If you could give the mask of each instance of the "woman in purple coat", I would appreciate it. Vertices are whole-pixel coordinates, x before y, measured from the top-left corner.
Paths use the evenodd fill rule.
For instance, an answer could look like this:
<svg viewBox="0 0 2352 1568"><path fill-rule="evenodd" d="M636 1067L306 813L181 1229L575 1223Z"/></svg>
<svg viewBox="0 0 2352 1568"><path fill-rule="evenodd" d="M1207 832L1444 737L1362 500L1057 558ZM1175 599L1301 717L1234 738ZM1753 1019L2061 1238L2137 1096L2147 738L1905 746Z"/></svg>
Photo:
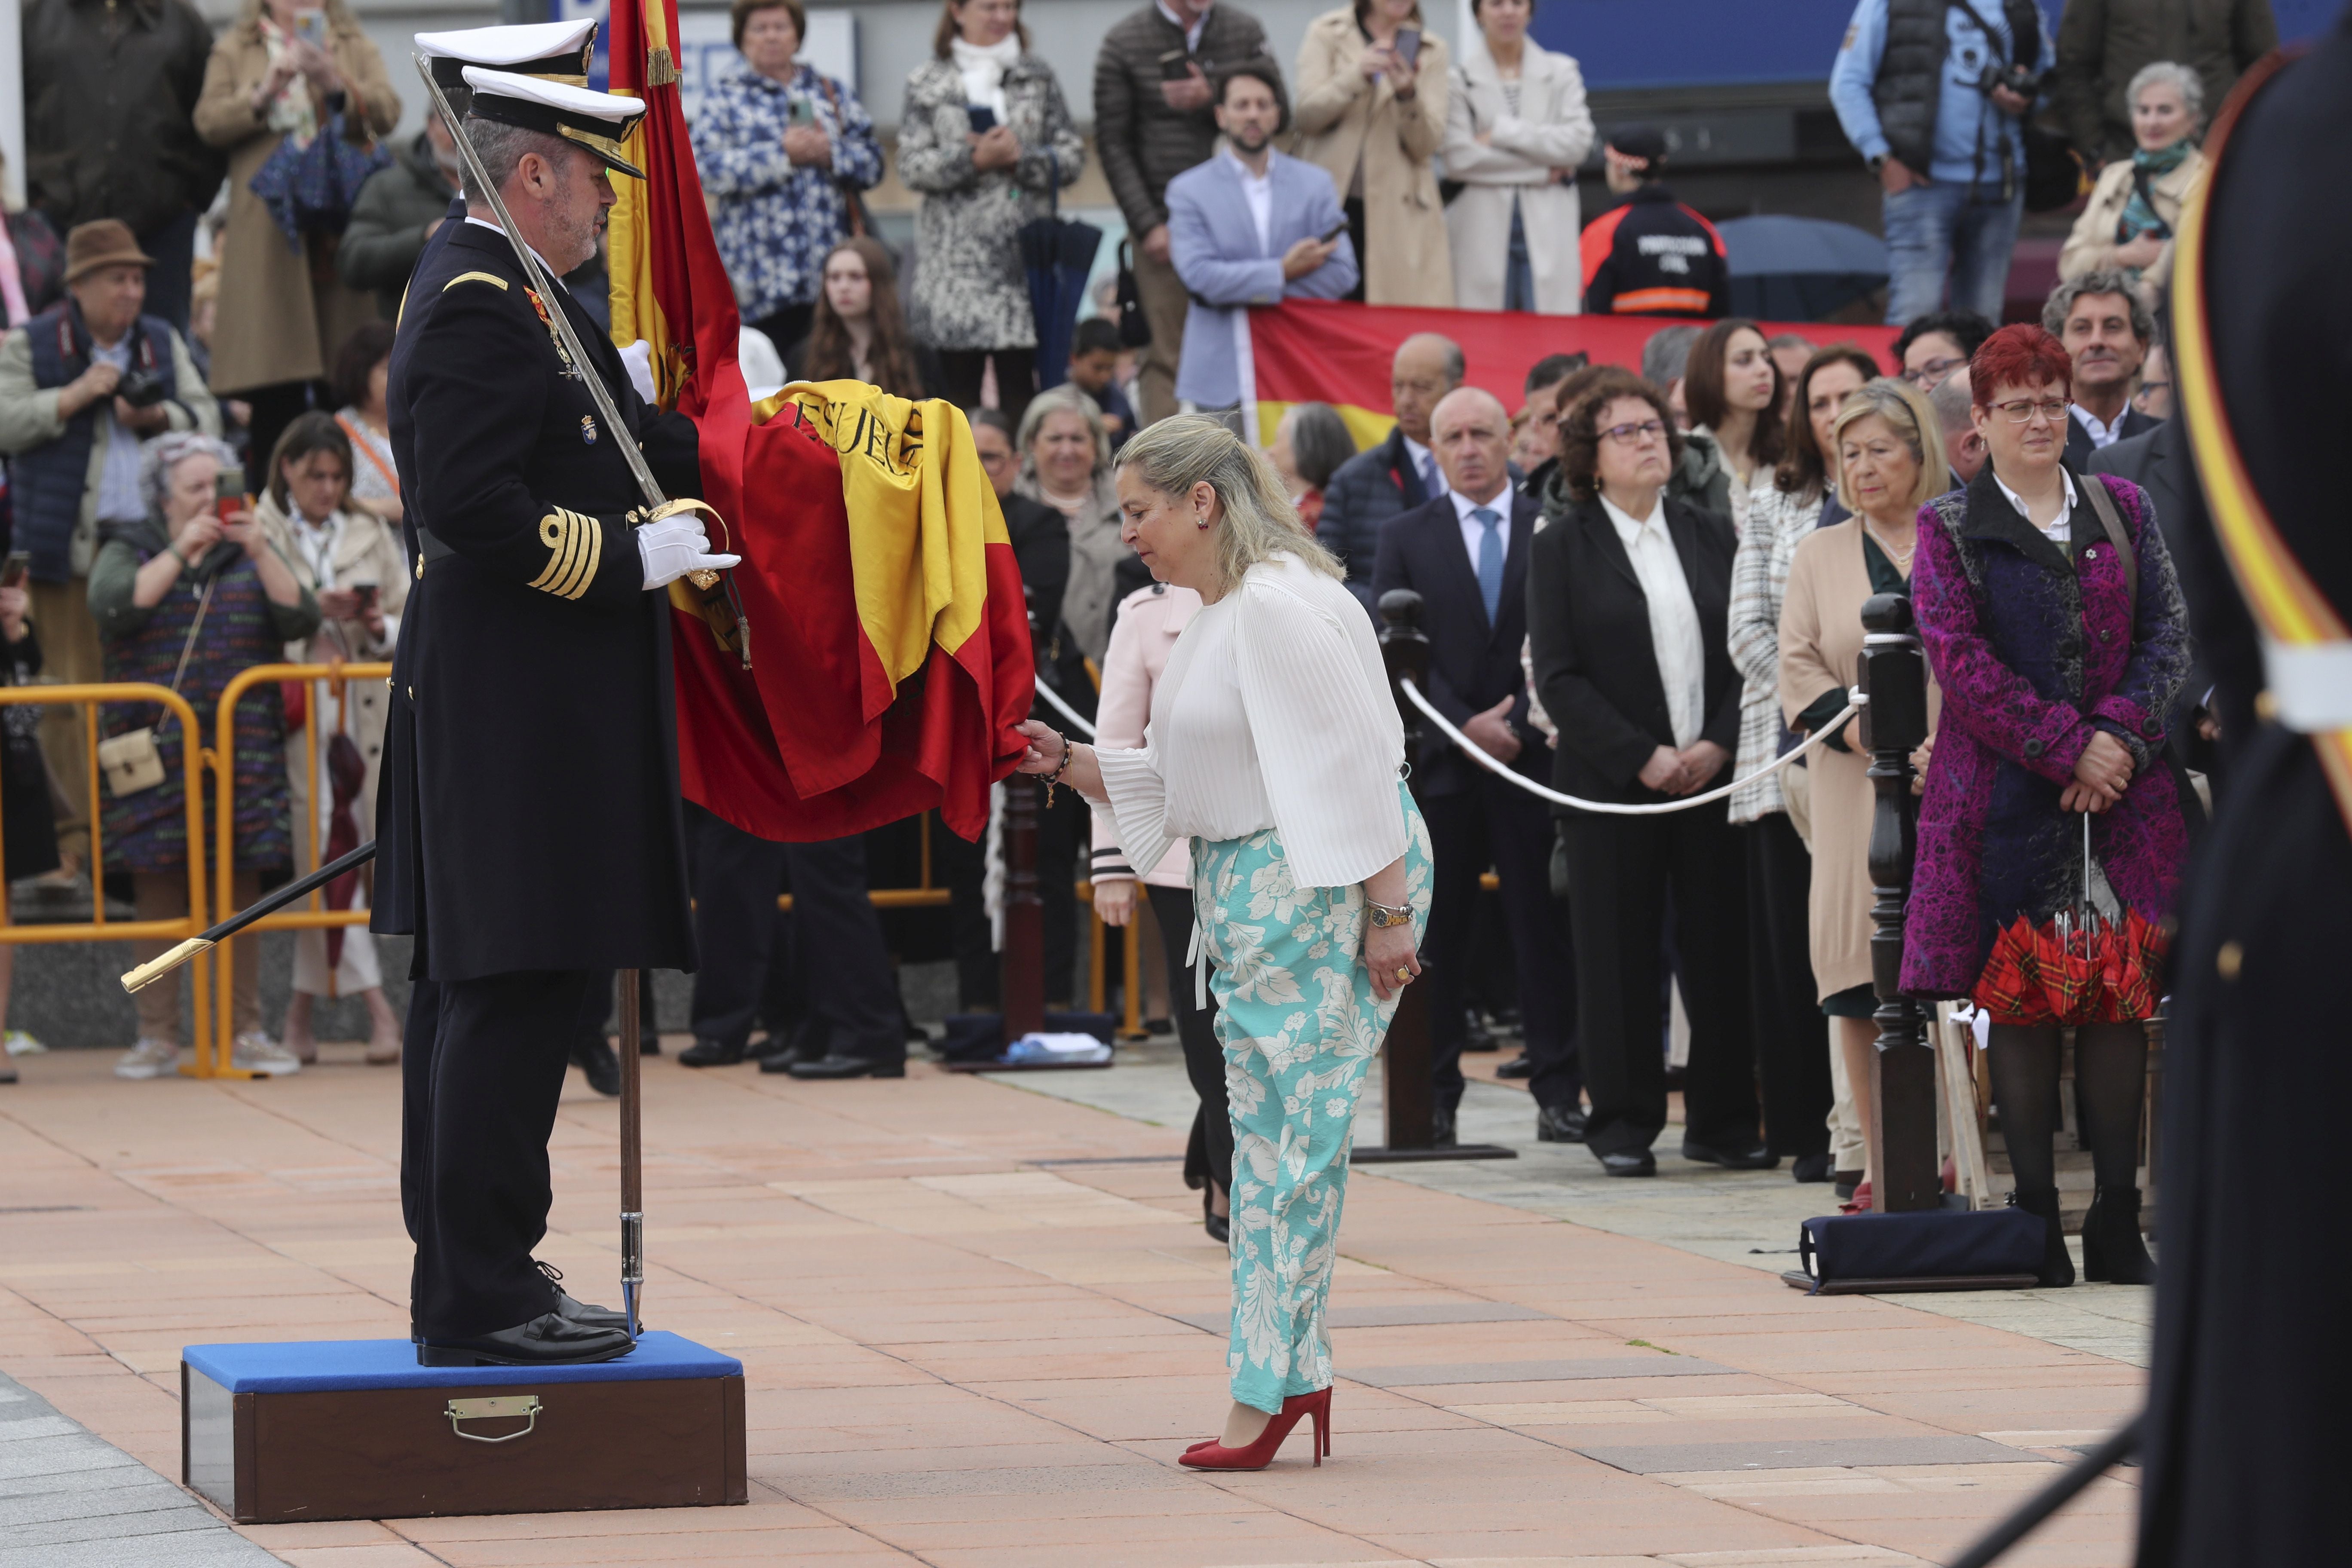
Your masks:
<svg viewBox="0 0 2352 1568"><path fill-rule="evenodd" d="M1916 618L1944 702L1921 810L1901 983L1920 998L1964 998L1976 987L1997 931L2022 916L2036 927L2084 898L2084 815L2092 814L2090 900L2114 919L2128 907L2153 923L2170 911L2186 849L2186 784L2165 758L2165 721L2189 666L2187 619L2179 585L2146 494L2126 479L2076 476L2063 465L2072 370L2064 347L2039 326L2014 324L1992 335L1972 357L1973 416L1991 456L1977 480L1921 510L1912 589ZM2096 1188L2083 1235L2086 1278L2149 1284L2154 1268L2140 1237L2136 1169L2147 1051L2142 1022L2084 1025L2076 1030L2075 1079L2084 1139L2093 1153ZM1991 1088L2016 1179L2016 1203L2049 1222L2042 1285L2070 1286L2075 1274L2061 1229L2053 1149L2062 1041L2059 1026L1993 1025Z"/></svg>

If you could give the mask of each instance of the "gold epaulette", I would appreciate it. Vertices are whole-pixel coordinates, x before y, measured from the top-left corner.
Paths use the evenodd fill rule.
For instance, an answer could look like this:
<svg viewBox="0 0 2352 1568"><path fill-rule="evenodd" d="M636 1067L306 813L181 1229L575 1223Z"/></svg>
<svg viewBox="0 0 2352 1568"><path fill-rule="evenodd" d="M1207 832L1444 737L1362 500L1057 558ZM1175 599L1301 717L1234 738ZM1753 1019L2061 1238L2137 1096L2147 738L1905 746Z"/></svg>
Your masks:
<svg viewBox="0 0 2352 1568"><path fill-rule="evenodd" d="M509 286L507 280L486 271L474 270L458 275L444 285L445 292L459 284L470 281L480 281L492 284L504 292Z"/></svg>

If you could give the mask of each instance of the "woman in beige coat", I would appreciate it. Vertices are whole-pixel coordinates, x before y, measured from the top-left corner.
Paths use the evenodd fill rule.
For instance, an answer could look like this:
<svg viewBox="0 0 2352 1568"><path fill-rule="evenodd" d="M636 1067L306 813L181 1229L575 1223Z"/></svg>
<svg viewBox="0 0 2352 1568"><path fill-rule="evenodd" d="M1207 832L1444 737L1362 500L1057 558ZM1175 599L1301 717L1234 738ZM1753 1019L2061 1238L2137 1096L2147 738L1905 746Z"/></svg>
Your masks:
<svg viewBox="0 0 2352 1568"><path fill-rule="evenodd" d="M285 646L284 658L292 663L381 662L391 659L410 582L399 526L349 500L355 455L339 423L329 414L310 410L289 423L276 447L256 514L269 540L320 607L322 622L307 639ZM373 836L390 693L382 680L314 681L307 689L303 728L288 728L287 745L297 874L314 868L328 840L333 790L327 779L331 737L348 733L357 748L365 771L354 808L361 838ZM285 1046L304 1061L316 1059L311 1002L318 995L361 995L372 1017L368 1061L385 1065L400 1059L401 1024L383 994L381 965L365 927L344 929L334 964L328 963L326 931L298 932L291 1003L283 1035ZM320 805L316 840L307 840L312 799ZM363 892L354 895L353 908L368 903Z"/></svg>
<svg viewBox="0 0 2352 1568"><path fill-rule="evenodd" d="M1449 60L1444 42L1424 29L1417 0L1354 0L1353 5L1323 15L1309 25L1297 57L1294 153L1326 169L1340 195L1364 274L1361 299L1371 304L1452 308L1455 301L1451 254L1444 207L1432 162L1442 142L1447 118ZM1403 26L1420 32L1416 58L1409 64L1394 43Z"/></svg>
<svg viewBox="0 0 2352 1568"><path fill-rule="evenodd" d="M1579 67L1573 58L1544 49L1525 36L1534 0L1473 0L1473 12L1486 39L1484 51L1471 50L1454 72L1444 153L1447 175L1464 185L1445 210L1457 303L1461 309L1530 310L1552 314L1578 314L1583 294L1580 265L1580 214L1575 175L1596 134Z"/></svg>
<svg viewBox="0 0 2352 1568"><path fill-rule="evenodd" d="M1781 710L1793 730L1817 731L1842 710L1859 675L1863 605L1878 592L1907 593L1919 509L1952 486L1937 419L1924 395L1902 382L1880 377L1847 397L1831 429L1839 500L1855 515L1804 536L1790 563L1778 635ZM1852 721L1809 758L1812 866L1809 906L1812 968L1823 1011L1836 1021L1837 1041L1868 1150L1874 1115L1868 1088L1875 1026L1870 943L1874 891L1866 860L1875 800L1866 754L1855 749ZM1932 679L1928 687L1929 742L1913 761L1924 769L1941 701ZM1854 1203L1869 1206L1860 1188Z"/></svg>
<svg viewBox="0 0 2352 1568"><path fill-rule="evenodd" d="M2196 71L2168 61L2145 66L2130 81L2127 93L2137 146L2132 156L2111 162L2101 173L2087 204L2062 249L2058 269L2063 281L2096 270L2121 268L2137 273L2145 298L2153 302L2169 282L2174 236L2184 203L2204 176L2207 160L2193 142L2202 124L2202 86Z"/></svg>
<svg viewBox="0 0 2352 1568"><path fill-rule="evenodd" d="M379 53L341 0L323 0L324 47L303 37L319 7L308 0L247 0L237 20L215 44L193 120L201 137L228 153L230 203L221 254L221 282L209 382L215 393L235 395L251 405L256 449L268 452L289 420L310 404L311 384L325 377L335 352L353 329L379 316L373 296L343 286L334 267L337 235L310 235L298 251L249 184L286 137L319 134L340 108L348 127L379 138L392 131L403 108Z"/></svg>

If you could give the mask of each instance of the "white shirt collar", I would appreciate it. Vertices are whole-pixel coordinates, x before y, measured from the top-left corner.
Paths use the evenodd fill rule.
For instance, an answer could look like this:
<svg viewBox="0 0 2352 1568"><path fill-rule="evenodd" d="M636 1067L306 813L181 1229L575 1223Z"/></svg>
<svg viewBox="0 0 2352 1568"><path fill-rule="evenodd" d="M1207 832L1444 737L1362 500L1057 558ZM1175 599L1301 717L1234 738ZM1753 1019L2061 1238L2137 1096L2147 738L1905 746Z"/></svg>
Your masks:
<svg viewBox="0 0 2352 1568"><path fill-rule="evenodd" d="M1459 518L1467 527L1483 529L1484 524L1474 522L1471 513L1481 509L1488 510L1499 517L1504 523L1508 523L1511 518L1513 497L1511 487L1507 483L1502 490L1490 500L1477 501L1457 490L1448 489L1447 496L1454 505Z"/></svg>
<svg viewBox="0 0 2352 1568"><path fill-rule="evenodd" d="M551 280L560 285L562 279L562 275L536 248L525 242L525 247ZM507 237L505 231L494 222L468 214L464 220L467 224L481 227L502 237Z"/></svg>
<svg viewBox="0 0 2352 1568"><path fill-rule="evenodd" d="M1606 514L1629 549L1637 536L1649 530L1655 530L1662 537L1664 533L1664 491L1661 489L1648 516L1638 520L1619 507L1605 495L1599 496Z"/></svg>
<svg viewBox="0 0 2352 1568"><path fill-rule="evenodd" d="M2095 449L2104 448L2120 438L2120 428L2131 408L2127 401L2124 410L2118 414L2113 425L2105 424L2080 404L2070 403L2070 415L2084 427Z"/></svg>
<svg viewBox="0 0 2352 1568"><path fill-rule="evenodd" d="M2062 466L2060 471L2064 488L2065 505L2053 523L2038 530L2063 545L2071 538L2071 513L2079 501L2070 473ZM2020 516L2032 522L2029 508L2022 497L2005 483L1995 469L1993 475L1997 487Z"/></svg>
<svg viewBox="0 0 2352 1568"><path fill-rule="evenodd" d="M1204 7L1199 18L1188 26L1163 0L1155 0L1155 6L1161 16L1185 34L1187 51L1197 52L1201 37L1213 7Z"/></svg>

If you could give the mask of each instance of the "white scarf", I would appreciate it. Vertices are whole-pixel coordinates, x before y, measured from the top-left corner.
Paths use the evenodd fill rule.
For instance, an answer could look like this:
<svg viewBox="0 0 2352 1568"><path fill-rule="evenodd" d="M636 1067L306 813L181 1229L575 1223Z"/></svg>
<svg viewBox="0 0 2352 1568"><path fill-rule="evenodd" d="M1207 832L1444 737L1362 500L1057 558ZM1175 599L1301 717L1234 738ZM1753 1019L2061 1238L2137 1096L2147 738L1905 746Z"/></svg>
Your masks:
<svg viewBox="0 0 2352 1568"><path fill-rule="evenodd" d="M1011 32L995 45L980 48L958 37L950 39L951 57L961 76L969 105L992 110L1000 125L1009 123L1008 106L1003 89L1003 73L1021 58L1019 34Z"/></svg>
<svg viewBox="0 0 2352 1568"><path fill-rule="evenodd" d="M291 139L298 147L306 148L316 139L319 128L309 79L298 72L269 100L265 119L268 128ZM268 63L273 66L292 51L295 35L279 26L265 13L258 20Z"/></svg>

